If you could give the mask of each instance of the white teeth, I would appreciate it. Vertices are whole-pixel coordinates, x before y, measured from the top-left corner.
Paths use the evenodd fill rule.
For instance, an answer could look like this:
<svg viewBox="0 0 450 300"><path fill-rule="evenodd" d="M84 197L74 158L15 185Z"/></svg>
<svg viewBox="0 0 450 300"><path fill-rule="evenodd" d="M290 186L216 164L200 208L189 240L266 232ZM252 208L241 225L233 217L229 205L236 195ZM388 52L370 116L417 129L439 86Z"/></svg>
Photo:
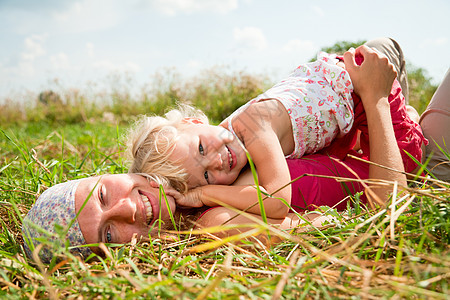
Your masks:
<svg viewBox="0 0 450 300"><path fill-rule="evenodd" d="M151 204L148 199L147 196L141 194L141 197L142 201L144 204L146 212L146 221L148 225L153 218L153 212Z"/></svg>
<svg viewBox="0 0 450 300"><path fill-rule="evenodd" d="M229 164L230 170L233 164L233 159L230 151L227 147L228 152Z"/></svg>

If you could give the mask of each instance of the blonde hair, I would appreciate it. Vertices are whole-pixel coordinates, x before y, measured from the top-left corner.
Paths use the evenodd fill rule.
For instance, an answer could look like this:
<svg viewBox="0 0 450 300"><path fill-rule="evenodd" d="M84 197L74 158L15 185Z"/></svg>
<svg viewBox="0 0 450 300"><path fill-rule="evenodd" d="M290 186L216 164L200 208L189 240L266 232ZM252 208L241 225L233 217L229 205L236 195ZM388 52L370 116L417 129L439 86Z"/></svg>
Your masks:
<svg viewBox="0 0 450 300"><path fill-rule="evenodd" d="M131 162L129 169L129 173L137 173L158 178L163 185L169 185L181 192L186 192L188 188L187 183L188 174L178 163L169 161L169 157L172 153L178 136L180 127L183 123L183 119L190 118L199 119L202 123L209 124L208 120L205 114L199 110L187 105L178 105L178 108L170 111L163 117L159 116L142 116L129 131L127 137L127 155Z"/></svg>

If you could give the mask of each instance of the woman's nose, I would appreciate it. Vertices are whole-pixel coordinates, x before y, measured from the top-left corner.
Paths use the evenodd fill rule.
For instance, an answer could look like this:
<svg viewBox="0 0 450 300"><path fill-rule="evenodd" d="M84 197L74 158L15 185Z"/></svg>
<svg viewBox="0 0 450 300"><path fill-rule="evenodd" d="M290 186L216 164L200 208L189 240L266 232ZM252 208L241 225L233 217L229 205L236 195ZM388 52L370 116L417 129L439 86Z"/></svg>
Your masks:
<svg viewBox="0 0 450 300"><path fill-rule="evenodd" d="M117 220L121 220L127 223L134 223L136 220L136 214L137 210L136 203L132 202L131 199L127 198L123 198L123 199L118 200L115 205L111 208L109 212L111 216L111 218L113 218Z"/></svg>

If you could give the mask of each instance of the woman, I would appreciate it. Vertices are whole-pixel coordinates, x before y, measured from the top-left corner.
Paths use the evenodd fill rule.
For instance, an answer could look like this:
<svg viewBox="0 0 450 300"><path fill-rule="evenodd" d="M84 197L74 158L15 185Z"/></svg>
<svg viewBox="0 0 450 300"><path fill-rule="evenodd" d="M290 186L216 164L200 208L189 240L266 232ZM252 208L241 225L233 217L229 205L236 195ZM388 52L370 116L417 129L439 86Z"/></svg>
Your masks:
<svg viewBox="0 0 450 300"><path fill-rule="evenodd" d="M130 241L133 233L144 236L150 231L171 223L171 214L168 207L174 212L176 208L171 188L166 188L167 200L160 198L158 186L160 182L157 177L149 181L140 175L130 174L120 174L118 175L105 175L100 178L89 178L57 185L43 193L24 220L23 232L27 242L25 246L30 257L34 245L40 242L36 239L43 235L39 227L55 233L54 224L58 223L63 227L70 228L65 236L71 246L77 246L92 243L105 242L122 243ZM398 170L403 170L403 164L392 126L387 99L395 74L388 62L369 49L363 48L366 61L359 67L354 62L354 53L345 53L345 60L352 75L356 92L360 93L367 111L367 121L369 129L371 160ZM406 184L406 179L403 174L370 165L368 177L399 181L401 186ZM207 212L200 220L200 224L204 226L220 223L232 213L224 208L217 208ZM75 247L72 251L86 257L92 250L99 253L95 247ZM285 220L268 220L273 224L280 224L287 227L292 225L290 221L297 222L291 213ZM52 255L51 249L45 249L38 254L44 262L48 262ZM379 194L383 199L388 191L379 188ZM235 218L233 222L240 223L246 219ZM55 242L64 245L65 240ZM57 239L54 234L52 239Z"/></svg>
<svg viewBox="0 0 450 300"><path fill-rule="evenodd" d="M427 108L420 118L420 126L422 127L425 137L429 140L429 144L423 152L423 162L426 158L430 158L427 168L439 179L445 181L450 182L450 162L448 157L444 153L450 154L450 147L448 146L450 143L450 68L444 77L442 82L433 96Z"/></svg>

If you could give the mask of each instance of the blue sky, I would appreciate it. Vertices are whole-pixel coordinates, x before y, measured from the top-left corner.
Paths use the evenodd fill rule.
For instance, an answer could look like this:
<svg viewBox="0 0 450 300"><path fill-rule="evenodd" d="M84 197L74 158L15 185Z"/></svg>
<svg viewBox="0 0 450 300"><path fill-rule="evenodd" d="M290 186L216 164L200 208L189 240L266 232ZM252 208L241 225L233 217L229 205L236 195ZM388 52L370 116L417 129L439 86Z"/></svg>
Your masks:
<svg viewBox="0 0 450 300"><path fill-rule="evenodd" d="M355 41L384 36L394 37L403 48L406 58L416 66L426 69L437 84L450 66L450 0L414 0L352 1L236 0L85 0L78 1L58 0L0 0L0 100L9 97L15 99L56 86L67 88L99 87L112 74L127 74L135 88L143 86L150 81L155 72L174 67L179 72L189 77L200 71L214 66L228 70L244 70L254 74L266 73L275 80L286 74L298 64L309 60L321 48L342 40Z"/></svg>

